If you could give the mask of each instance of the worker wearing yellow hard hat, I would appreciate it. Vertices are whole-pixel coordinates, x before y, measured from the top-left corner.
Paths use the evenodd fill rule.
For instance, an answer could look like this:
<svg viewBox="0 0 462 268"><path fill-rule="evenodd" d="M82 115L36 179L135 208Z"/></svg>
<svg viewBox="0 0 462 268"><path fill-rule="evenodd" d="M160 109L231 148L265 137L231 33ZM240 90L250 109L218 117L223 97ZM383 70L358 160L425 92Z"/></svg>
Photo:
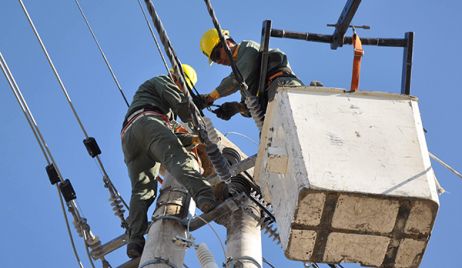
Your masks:
<svg viewBox="0 0 462 268"><path fill-rule="evenodd" d="M260 66L260 55L259 51L260 47L258 43L249 40L238 43L233 40L228 30L222 30L223 35L238 69L246 83L250 92L255 95L257 90L259 78ZM266 75L266 81L267 89L270 85L285 86L302 86L303 84L295 75L290 66L286 56L280 49L270 49L268 61L268 71ZM209 29L203 35L200 41L200 47L202 52L208 59L210 63L214 62L220 64L230 66L231 62L226 53L224 46L221 42L218 33L217 29ZM225 77L217 87L211 92L202 96L202 107L206 107L211 105L219 98L227 96L239 90L239 84L236 80L232 72L229 76ZM241 113L244 116L250 116L248 110L243 101L239 102L226 102L214 111L220 119L228 120L237 113ZM266 110L268 99L267 90L258 98L263 110Z"/></svg>
<svg viewBox="0 0 462 268"><path fill-rule="evenodd" d="M137 90L129 107L123 123L123 127L121 133L122 147L132 187L129 216L127 220L128 224L128 237L127 254L131 259L141 256L145 241L143 236L147 229L147 210L156 197L157 185L156 179L161 165L182 185L186 188L196 203L198 208L205 212L209 211L217 205L210 183L195 169L197 162L185 148L186 144L182 144L183 140L179 139L174 132L174 123L172 119L176 114L185 122L189 122L191 118L188 97L184 94L177 76L171 72L171 76L166 75L158 76L144 82ZM182 66L188 86L193 86L197 81L197 74L191 66L184 64Z"/></svg>

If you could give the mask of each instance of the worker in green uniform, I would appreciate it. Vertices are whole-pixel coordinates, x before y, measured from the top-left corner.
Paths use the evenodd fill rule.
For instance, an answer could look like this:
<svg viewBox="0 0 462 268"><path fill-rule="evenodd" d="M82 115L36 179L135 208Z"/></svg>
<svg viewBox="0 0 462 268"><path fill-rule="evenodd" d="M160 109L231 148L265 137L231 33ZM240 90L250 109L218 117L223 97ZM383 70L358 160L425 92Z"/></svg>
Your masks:
<svg viewBox="0 0 462 268"><path fill-rule="evenodd" d="M174 115L178 115L183 122L189 122L191 118L188 99L182 91L177 78L172 74L173 80L167 75L155 77L143 83L136 92L126 114L121 133L122 145L125 162L127 166L132 188L128 221L128 237L127 254L131 259L141 256L145 241L143 236L147 228L147 210L156 197L157 187L156 177L158 176L160 165L164 166L169 173L182 185L186 188L196 203L198 208L205 212L212 210L217 205L211 186L199 172L195 169L196 161L184 147L173 131L172 122ZM197 82L197 74L191 66L183 64L182 67L190 87Z"/></svg>
<svg viewBox="0 0 462 268"><path fill-rule="evenodd" d="M237 43L231 38L228 30L223 30L222 32L238 69L246 83L251 94L256 96L259 79L260 67L260 45L253 41L244 41ZM266 77L266 89L279 86L303 86L303 83L295 75L290 66L286 56L280 49L271 49L269 52L268 65ZM210 65L213 62L224 65L231 66L230 61L225 51L224 45L221 43L216 29L210 29L203 34L200 43L200 47L203 53L209 60ZM239 90L239 84L232 72L231 74L223 79L216 89L208 94L202 96L202 108L212 105L218 98L227 96ZM235 114L240 113L245 116L250 116L248 110L243 101L243 96L241 102L226 102L214 111L220 119L228 120ZM268 91L266 90L258 97L262 109L265 113L268 100Z"/></svg>

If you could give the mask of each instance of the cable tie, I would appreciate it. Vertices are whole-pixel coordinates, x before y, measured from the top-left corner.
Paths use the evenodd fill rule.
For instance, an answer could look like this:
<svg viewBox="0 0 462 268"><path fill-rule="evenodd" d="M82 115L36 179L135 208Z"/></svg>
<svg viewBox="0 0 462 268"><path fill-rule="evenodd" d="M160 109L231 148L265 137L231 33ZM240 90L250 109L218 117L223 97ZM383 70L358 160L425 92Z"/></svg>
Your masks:
<svg viewBox="0 0 462 268"><path fill-rule="evenodd" d="M57 170L53 163L50 164L46 166L46 171L49 178L51 184L53 185L61 181L60 180Z"/></svg>
<svg viewBox="0 0 462 268"><path fill-rule="evenodd" d="M76 199L76 194L71 183L69 179L67 179L65 180L59 184L59 187L62 194L64 198L67 203L75 199Z"/></svg>

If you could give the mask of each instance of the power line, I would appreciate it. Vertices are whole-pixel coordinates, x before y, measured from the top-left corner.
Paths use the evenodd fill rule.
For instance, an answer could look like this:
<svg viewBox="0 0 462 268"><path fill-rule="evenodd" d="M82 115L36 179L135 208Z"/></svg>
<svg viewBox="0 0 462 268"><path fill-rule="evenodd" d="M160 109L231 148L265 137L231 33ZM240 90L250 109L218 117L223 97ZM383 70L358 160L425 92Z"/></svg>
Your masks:
<svg viewBox="0 0 462 268"><path fill-rule="evenodd" d="M47 167L52 165L56 171L60 181L63 182L62 176L56 163L51 153L31 112L23 96L21 91L14 78L2 54L0 52L0 66L15 97L20 107L23 112L30 127L48 164ZM70 241L73 252L79 267L83 268L83 265L77 251L74 239L71 231L69 222L66 211L64 205L62 194L58 184L56 184L60 202L62 213L64 217L67 231ZM69 208L74 208L76 204L72 203L68 203ZM79 215L72 214L74 217Z"/></svg>
<svg viewBox="0 0 462 268"><path fill-rule="evenodd" d="M90 32L92 36L92 37L96 44L100 53L102 56L106 64L107 68L108 68L115 83L127 106L128 108L129 104L129 103L123 90L113 70L111 65L102 48L97 38L95 33L92 28L80 4L79 0L74 0L86 25Z"/></svg>
<svg viewBox="0 0 462 268"><path fill-rule="evenodd" d="M433 153L429 152L430 157L439 163L444 167L448 169L450 171L457 176L462 179L462 174L456 170L439 158L435 155Z"/></svg>
<svg viewBox="0 0 462 268"><path fill-rule="evenodd" d="M268 260L263 257L261 258L263 258L263 262L269 265L270 267L275 268L277 268L272 264L268 261Z"/></svg>
<svg viewBox="0 0 462 268"><path fill-rule="evenodd" d="M120 195L110 179L100 158L99 155L101 152L97 143L94 138L89 136L74 106L67 90L56 68L36 27L27 9L22 0L19 0L20 4L35 35L57 80L70 108L71 108L73 114L85 137L84 143L90 155L96 159L99 167L103 174L103 181L105 185L109 190L112 199L116 199L121 201L127 209L129 209L128 205ZM123 211L121 211L119 207L114 207L116 214L121 220L122 226L126 227L127 225L126 221L123 215Z"/></svg>
<svg viewBox="0 0 462 268"><path fill-rule="evenodd" d="M150 33L155 43L157 49L164 65L166 69L167 74L169 75L173 82L173 78L169 70L169 68L166 61L154 32L150 23L145 12L140 0L139 0L137 1L141 10L146 23Z"/></svg>

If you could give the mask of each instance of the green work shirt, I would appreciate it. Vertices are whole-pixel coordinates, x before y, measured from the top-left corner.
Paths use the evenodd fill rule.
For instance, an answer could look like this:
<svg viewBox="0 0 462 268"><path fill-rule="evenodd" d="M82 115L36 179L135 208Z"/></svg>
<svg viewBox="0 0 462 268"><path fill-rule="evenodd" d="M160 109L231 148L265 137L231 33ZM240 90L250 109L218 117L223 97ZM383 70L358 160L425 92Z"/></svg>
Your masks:
<svg viewBox="0 0 462 268"><path fill-rule="evenodd" d="M188 122L192 119L189 110L189 104L188 97L183 94L169 76L163 76L158 76L146 81L139 87L134 96L131 104L126 115L125 119L132 113L144 106L150 105L157 108L170 118L173 118L174 115L178 115L183 122Z"/></svg>
<svg viewBox="0 0 462 268"><path fill-rule="evenodd" d="M237 67L246 83L250 92L255 92L258 86L260 67L260 61L259 52L260 46L257 42L246 40L248 41L242 41L239 45L236 63ZM269 49L268 66L268 74L278 69L285 68L291 69L286 56L281 50L277 49ZM224 78L216 89L220 96L221 97L227 96L239 90L239 83L235 78L233 72L230 75Z"/></svg>

